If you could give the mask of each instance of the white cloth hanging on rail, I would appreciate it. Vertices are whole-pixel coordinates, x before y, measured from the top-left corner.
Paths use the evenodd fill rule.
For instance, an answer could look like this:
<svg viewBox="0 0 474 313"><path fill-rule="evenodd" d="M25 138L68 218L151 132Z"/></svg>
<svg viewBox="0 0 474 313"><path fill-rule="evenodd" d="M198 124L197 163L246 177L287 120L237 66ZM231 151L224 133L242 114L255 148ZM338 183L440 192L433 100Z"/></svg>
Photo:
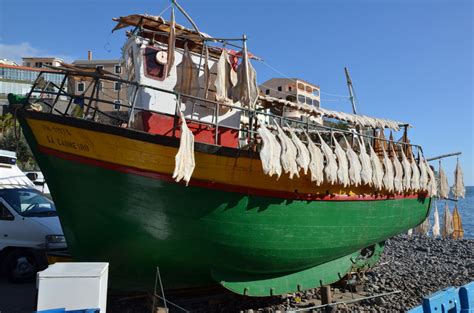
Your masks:
<svg viewBox="0 0 474 313"><path fill-rule="evenodd" d="M346 187L349 185L349 177L348 162L346 154L335 138L334 133L331 133L332 138L335 146L334 151L335 154L337 159L338 167L337 173L338 183Z"/></svg>
<svg viewBox="0 0 474 313"><path fill-rule="evenodd" d="M257 100L258 96L258 87L256 75L256 72L251 63L247 55L242 51L242 60L237 69L237 83L234 88L233 95L234 101L239 101L241 105L253 109Z"/></svg>
<svg viewBox="0 0 474 313"><path fill-rule="evenodd" d="M175 167L172 178L177 182L184 180L187 186L189 182L195 167L194 148L194 137L192 133L187 126L185 119L181 111L180 113L180 118L182 122L181 127L180 145L177 153L175 157Z"/></svg>
<svg viewBox="0 0 474 313"><path fill-rule="evenodd" d="M393 192L394 190L394 175L393 164L385 150L382 144L383 156L383 162L384 170L383 185L385 189L389 192Z"/></svg>
<svg viewBox="0 0 474 313"><path fill-rule="evenodd" d="M361 138L357 139L359 145L359 149L360 151L359 156L361 164L361 179L362 183L371 186L373 185L372 178L372 168L371 164L370 157L367 153L366 148L363 137L359 137Z"/></svg>
<svg viewBox="0 0 474 313"><path fill-rule="evenodd" d="M378 190L382 190L383 186L383 181L384 173L382 165L379 158L375 152L372 146L369 141L369 143L370 158L371 162L373 175L372 179L374 187Z"/></svg>
<svg viewBox="0 0 474 313"><path fill-rule="evenodd" d="M447 238L451 236L454 231L454 229L452 215L451 213L448 205L446 201L445 205L443 223L442 234L443 238Z"/></svg>
<svg viewBox="0 0 474 313"><path fill-rule="evenodd" d="M439 171L438 169L439 177L439 197L444 199L449 197L449 188L448 179L442 166L441 160L439 163Z"/></svg>
<svg viewBox="0 0 474 313"><path fill-rule="evenodd" d="M420 177L419 181L420 185L420 189L424 191L428 190L428 172L426 167L426 163L424 159L422 154L419 151L419 161Z"/></svg>
<svg viewBox="0 0 474 313"><path fill-rule="evenodd" d="M268 129L265 127L263 123L261 123L259 128L258 130L258 134L260 135L262 142L262 146L260 150L260 157L262 165L263 171L266 175L271 175L272 170L272 166L271 162L274 151L273 143L270 138Z"/></svg>
<svg viewBox="0 0 474 313"><path fill-rule="evenodd" d="M262 140L262 147L260 151L260 156L264 173L270 176L277 175L277 180L281 175L282 169L280 161L281 147L277 140L271 131L267 129L262 122L258 131Z"/></svg>
<svg viewBox="0 0 474 313"><path fill-rule="evenodd" d="M174 90L184 95L198 96L199 90L200 90L199 83L199 70L197 66L193 61L187 45L187 43L185 43L182 61L177 67L177 81Z"/></svg>
<svg viewBox="0 0 474 313"><path fill-rule="evenodd" d="M291 137L293 143L297 149L297 156L296 161L299 168L303 169L304 174L307 175L307 173L310 161L310 157L308 149L306 147L301 141L295 133L292 128L288 127Z"/></svg>
<svg viewBox="0 0 474 313"><path fill-rule="evenodd" d="M233 89L237 82L234 75L232 75L233 71L234 71L229 60L229 56L226 50L227 49L223 49L220 57L217 63L215 63L215 67L216 75L214 85L216 89L215 98L216 101L221 102L225 104L232 104L232 93ZM213 73L214 66L211 70Z"/></svg>
<svg viewBox="0 0 474 313"><path fill-rule="evenodd" d="M358 156L352 148L348 141L347 142L347 138L343 135L344 140L346 145L346 153L349 164L349 178L350 184L357 187L358 186L362 183L361 175L362 167Z"/></svg>
<svg viewBox="0 0 474 313"><path fill-rule="evenodd" d="M276 174L277 176L277 180L279 179L282 173L282 167L280 159L281 157L281 150L282 152L281 146L275 135L269 130L268 129L270 139L272 142L273 149L273 153L271 158L272 170L271 175Z"/></svg>
<svg viewBox="0 0 474 313"><path fill-rule="evenodd" d="M326 164L324 170L325 175L326 177L326 181L332 185L333 185L338 182L337 181L337 175L338 167L337 163L336 158L332 150L323 139L319 133L320 132L316 132L320 140L321 144L321 149L325 157Z"/></svg>
<svg viewBox="0 0 474 313"><path fill-rule="evenodd" d="M412 175L411 164L409 160L407 158L404 151L405 146L402 146L400 151L402 156L403 175L403 189L405 192L410 190L411 188L411 179Z"/></svg>
<svg viewBox="0 0 474 313"><path fill-rule="evenodd" d="M204 66L203 70L204 80L204 86L203 93L204 91L203 98L205 99L209 99L210 97L209 98L210 92L209 94L210 89L211 79L211 72L209 66L209 50L207 45L204 45Z"/></svg>
<svg viewBox="0 0 474 313"><path fill-rule="evenodd" d="M454 175L454 184L452 188L452 192L455 199L461 198L465 198L465 194L466 190L464 185L463 174L460 163L458 157Z"/></svg>
<svg viewBox="0 0 474 313"><path fill-rule="evenodd" d="M392 143L391 147L393 156L393 166L395 171L394 182L394 189L396 193L401 194L403 191L403 169L402 165L399 160L396 152L394 148L394 144Z"/></svg>
<svg viewBox="0 0 474 313"><path fill-rule="evenodd" d="M434 201L435 203L434 218L434 222L433 226L432 231L433 238L436 238L440 236L440 229L439 214L436 201Z"/></svg>
<svg viewBox="0 0 474 313"><path fill-rule="evenodd" d="M411 170L412 174L411 183L411 190L415 192L419 191L420 189L420 185L419 181L420 177L420 172L416 163L415 157L414 156L412 152L411 157Z"/></svg>
<svg viewBox="0 0 474 313"><path fill-rule="evenodd" d="M436 196L438 191L437 182L435 174L433 170L429 165L425 158L425 161L424 159L427 168L429 181L428 182L428 196L431 197Z"/></svg>
<svg viewBox="0 0 474 313"><path fill-rule="evenodd" d="M308 149L310 154L311 160L309 164L309 168L311 175L311 181L315 182L318 187L324 182L324 157L319 147L315 145L307 133L305 133L308 141Z"/></svg>
<svg viewBox="0 0 474 313"><path fill-rule="evenodd" d="M416 228L416 231L420 234L424 236L428 236L429 231L431 227L429 219L429 217L425 217L427 218Z"/></svg>
<svg viewBox="0 0 474 313"><path fill-rule="evenodd" d="M299 173L298 166L296 162L297 152L296 148L292 142L277 123L274 124L277 126L278 132L278 137L281 143L281 162L284 172L289 174L289 178L292 179L295 174L299 178Z"/></svg>

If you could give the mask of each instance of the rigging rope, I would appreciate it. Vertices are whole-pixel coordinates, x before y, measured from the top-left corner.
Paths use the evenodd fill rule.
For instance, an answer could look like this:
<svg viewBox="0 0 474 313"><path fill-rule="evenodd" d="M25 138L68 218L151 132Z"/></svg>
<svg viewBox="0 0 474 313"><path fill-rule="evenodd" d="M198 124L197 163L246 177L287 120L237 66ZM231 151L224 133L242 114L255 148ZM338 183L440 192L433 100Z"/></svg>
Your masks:
<svg viewBox="0 0 474 313"><path fill-rule="evenodd" d="M172 7L173 3L170 3L165 9L158 14L158 16L162 16L166 11Z"/></svg>
<svg viewBox="0 0 474 313"><path fill-rule="evenodd" d="M297 81L284 73L280 71L263 60L261 60L261 63L280 75L284 76L283 77L288 79L296 83ZM351 98L348 96L341 95L329 93L328 92L320 91L320 93L325 94L331 96L339 97L347 99Z"/></svg>

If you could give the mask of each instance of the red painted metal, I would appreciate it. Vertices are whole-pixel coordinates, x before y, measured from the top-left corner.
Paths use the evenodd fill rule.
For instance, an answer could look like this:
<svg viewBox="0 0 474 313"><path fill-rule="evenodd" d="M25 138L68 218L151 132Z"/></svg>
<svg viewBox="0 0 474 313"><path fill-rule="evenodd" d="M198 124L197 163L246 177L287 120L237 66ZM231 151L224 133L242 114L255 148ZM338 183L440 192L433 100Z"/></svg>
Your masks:
<svg viewBox="0 0 474 313"><path fill-rule="evenodd" d="M181 133L180 127L174 128L176 120L173 116L149 112L143 112L142 115L144 130L149 133L179 138ZM196 142L199 142L209 144L216 144L215 139L215 126L206 125L190 121L187 121L188 128L193 132ZM220 126L218 129L218 140L217 145L228 147L237 148L238 146L238 130Z"/></svg>

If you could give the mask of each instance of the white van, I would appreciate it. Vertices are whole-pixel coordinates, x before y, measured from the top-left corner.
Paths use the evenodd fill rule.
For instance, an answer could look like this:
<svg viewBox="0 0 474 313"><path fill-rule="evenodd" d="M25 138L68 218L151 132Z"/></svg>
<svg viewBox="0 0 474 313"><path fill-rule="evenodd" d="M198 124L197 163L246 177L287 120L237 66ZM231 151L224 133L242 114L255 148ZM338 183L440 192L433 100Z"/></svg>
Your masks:
<svg viewBox="0 0 474 313"><path fill-rule="evenodd" d="M24 172L27 177L32 181L35 186L36 189L38 190L43 194L49 197L50 197L50 193L49 188L41 171L27 171L29 172Z"/></svg>
<svg viewBox="0 0 474 313"><path fill-rule="evenodd" d="M47 265L46 251L53 250L65 250L67 246L57 213L53 202L38 191L35 186L16 165L16 156L14 152L0 150L0 272L7 275L10 280L16 282L29 281L34 279L38 270L44 269Z"/></svg>

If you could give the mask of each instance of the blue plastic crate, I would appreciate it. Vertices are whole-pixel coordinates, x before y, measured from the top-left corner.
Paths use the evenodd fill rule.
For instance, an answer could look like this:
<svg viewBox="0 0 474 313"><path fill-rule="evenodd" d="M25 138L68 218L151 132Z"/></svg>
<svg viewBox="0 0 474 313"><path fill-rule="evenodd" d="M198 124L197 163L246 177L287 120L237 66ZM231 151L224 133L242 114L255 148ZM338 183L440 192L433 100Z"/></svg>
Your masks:
<svg viewBox="0 0 474 313"><path fill-rule="evenodd" d="M423 303L422 305L424 312L460 313L460 309L461 309L459 296L458 289L453 287L449 287L433 294L429 297L423 299Z"/></svg>
<svg viewBox="0 0 474 313"><path fill-rule="evenodd" d="M423 299L423 304L408 311L408 313L474 313L474 281L459 288L449 287L433 294Z"/></svg>
<svg viewBox="0 0 474 313"><path fill-rule="evenodd" d="M474 281L470 283L463 286L459 289L459 294L461 305L461 313L474 313Z"/></svg>

